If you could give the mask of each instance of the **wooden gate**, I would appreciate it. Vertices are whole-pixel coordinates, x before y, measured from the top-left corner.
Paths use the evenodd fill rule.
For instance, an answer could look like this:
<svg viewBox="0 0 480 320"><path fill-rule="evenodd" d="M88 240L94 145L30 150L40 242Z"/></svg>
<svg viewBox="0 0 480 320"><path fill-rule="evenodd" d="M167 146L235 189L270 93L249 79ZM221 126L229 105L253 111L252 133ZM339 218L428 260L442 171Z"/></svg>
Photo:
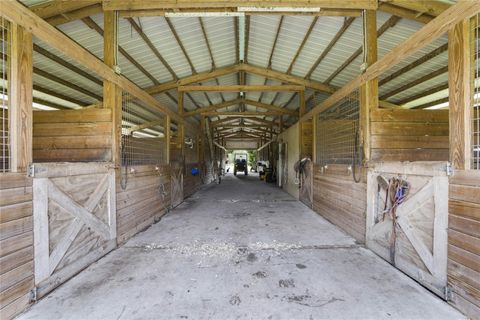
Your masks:
<svg viewBox="0 0 480 320"><path fill-rule="evenodd" d="M171 207L175 207L182 203L184 198L183 191L183 182L184 174L183 176L184 167L182 162L177 161L173 161L171 164Z"/></svg>
<svg viewBox="0 0 480 320"><path fill-rule="evenodd" d="M43 296L116 247L115 171L110 163L41 163L32 165L31 172L33 176L34 236L35 283L37 288L37 297Z"/></svg>
<svg viewBox="0 0 480 320"><path fill-rule="evenodd" d="M368 247L380 256L438 295L445 298L445 289L447 282L447 251L448 201L448 178L446 174L447 162L391 162L389 163L375 163L369 170L367 184L368 203L367 208L367 235L366 242ZM388 180L393 177L397 177L408 182L410 189L406 199L396 208L396 223L389 212L385 212L384 207L386 192L377 179L379 175Z"/></svg>

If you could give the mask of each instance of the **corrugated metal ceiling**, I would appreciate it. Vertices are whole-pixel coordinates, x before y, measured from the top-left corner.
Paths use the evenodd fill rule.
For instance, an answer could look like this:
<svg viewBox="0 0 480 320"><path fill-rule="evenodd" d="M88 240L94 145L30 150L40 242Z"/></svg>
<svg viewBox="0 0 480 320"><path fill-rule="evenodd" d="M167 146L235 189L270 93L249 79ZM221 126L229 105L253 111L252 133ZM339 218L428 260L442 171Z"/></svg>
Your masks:
<svg viewBox="0 0 480 320"><path fill-rule="evenodd" d="M190 75L194 72L164 17L143 17L134 19L173 72L173 76L126 19L119 19L119 45L160 84ZM345 18L321 16L318 20L291 70L292 75L305 77L315 62L344 23ZM310 16L285 16L272 57L271 69L284 72L288 69L314 18ZM202 18L216 68L232 65L236 63L235 17L209 17ZM178 17L169 19L197 73L212 70L212 61L198 17ZM249 42L247 59L250 64L267 68L280 19L275 15L259 16L250 16ZM351 25L311 75L311 79L324 82L357 50L362 47L362 20L359 16ZM103 40L101 35L81 21L74 21L57 27L63 32L88 50L99 59L103 59ZM420 23L402 18L396 25L386 31L378 40L378 57L382 57L422 27ZM100 86L35 52L34 57L35 67L45 70L98 95L103 95ZM381 96L401 86L447 65L448 56L445 52L380 87ZM119 64L123 75L144 89L154 85L154 81L120 53ZM92 97L39 76L34 76L34 83L89 104L97 102ZM294 110L298 107L298 98L291 99L293 93L258 93L250 92L245 95L247 99L258 100L262 95L262 102L271 104L274 99L276 105L283 106L290 101L288 108ZM394 103L419 93L447 81L448 77L446 73L386 99ZM189 94L201 108L209 105L208 97L213 104L235 99L238 93L204 93L193 92ZM362 53L330 82L332 86L341 87L360 73ZM447 42L445 35L392 68L384 77L397 71ZM218 78L218 83L222 85L238 84L238 75L232 74ZM35 39L35 43L83 70L82 66ZM164 93L154 95L163 104L175 111L175 102ZM265 77L250 74L246 76L246 84L265 84ZM382 12L377 13L377 29L392 16ZM185 110L193 110L197 107L190 98L185 97ZM103 29L103 16L99 14L90 18ZM63 103L59 99L36 93L40 98L57 103ZM24 5L33 5L43 1L23 0ZM326 98L326 94L317 95L316 103ZM169 90L170 97L177 99L176 90ZM278 85L280 81L268 80L268 85ZM217 85L215 79L202 84ZM224 110L236 110L239 106L231 106ZM255 106L247 106L247 110L256 110ZM439 99L437 94L430 99ZM305 96L312 95L310 89ZM426 103L424 98L418 104Z"/></svg>

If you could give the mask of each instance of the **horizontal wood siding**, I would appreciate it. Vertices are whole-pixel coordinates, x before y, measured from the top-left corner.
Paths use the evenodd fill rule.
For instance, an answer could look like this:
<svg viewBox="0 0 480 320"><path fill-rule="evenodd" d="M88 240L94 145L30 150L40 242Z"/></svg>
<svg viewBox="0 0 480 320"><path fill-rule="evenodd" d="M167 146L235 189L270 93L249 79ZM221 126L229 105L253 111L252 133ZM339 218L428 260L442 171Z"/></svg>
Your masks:
<svg viewBox="0 0 480 320"><path fill-rule="evenodd" d="M123 176L123 171L117 174L117 184L116 188L117 192L116 206L117 212L117 243L122 243L160 219L161 216L167 212L167 209L170 205L170 166L166 165L162 166L157 171L155 166L148 165L132 167L132 172L129 167L127 177Z"/></svg>
<svg viewBox="0 0 480 320"><path fill-rule="evenodd" d="M107 161L111 160L111 138L112 134L111 115L111 109L101 109L92 108L80 110L42 111L37 111L33 112L33 162L54 162L67 161L71 162L82 161Z"/></svg>
<svg viewBox="0 0 480 320"><path fill-rule="evenodd" d="M343 230L361 243L365 243L366 207L366 173L362 171L362 179L360 183L355 183L349 170L347 165L329 165L322 174L321 166L314 165L313 198L313 209L322 216Z"/></svg>
<svg viewBox="0 0 480 320"><path fill-rule="evenodd" d="M0 175L0 319L10 319L25 309L30 304L30 292L34 286L34 281L33 274L34 270L33 259L33 227L32 180L23 173L5 173Z"/></svg>
<svg viewBox="0 0 480 320"><path fill-rule="evenodd" d="M448 110L393 110L379 109L371 112L371 160L384 161L447 161L449 157L449 133Z"/></svg>
<svg viewBox="0 0 480 320"><path fill-rule="evenodd" d="M451 289L452 295L451 303L464 313L474 319L480 319L480 181L480 171L456 171L450 181L449 194L449 224L448 257L448 283Z"/></svg>

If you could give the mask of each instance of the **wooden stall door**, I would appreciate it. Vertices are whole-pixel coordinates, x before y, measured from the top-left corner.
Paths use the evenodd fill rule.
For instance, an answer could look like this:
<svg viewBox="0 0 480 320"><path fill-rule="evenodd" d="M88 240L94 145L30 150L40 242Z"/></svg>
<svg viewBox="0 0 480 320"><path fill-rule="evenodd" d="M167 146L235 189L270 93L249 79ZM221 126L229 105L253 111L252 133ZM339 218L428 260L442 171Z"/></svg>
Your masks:
<svg viewBox="0 0 480 320"><path fill-rule="evenodd" d="M33 165L32 171L33 179L34 237L35 282L37 289L37 297L43 296L116 247L115 172L111 163L42 163Z"/></svg>
<svg viewBox="0 0 480 320"><path fill-rule="evenodd" d="M383 258L441 297L445 298L445 289L447 282L447 246L448 206L448 178L446 174L447 162L421 162L417 163L407 162L376 163L369 169L367 189L368 196L367 219L367 246ZM380 175L388 179L395 176L409 182L410 190L404 202L399 205L396 210L396 223L393 222L390 212L383 214L385 194L376 179Z"/></svg>
<svg viewBox="0 0 480 320"><path fill-rule="evenodd" d="M184 177L183 173L184 169L183 163L178 161L171 162L171 203L172 207L175 207L182 203L184 198L183 191L183 181Z"/></svg>
<svg viewBox="0 0 480 320"><path fill-rule="evenodd" d="M310 208L313 208L313 164L310 160L306 163L305 167L303 176L304 176L303 180L301 181L301 185L300 189L299 196L300 201Z"/></svg>

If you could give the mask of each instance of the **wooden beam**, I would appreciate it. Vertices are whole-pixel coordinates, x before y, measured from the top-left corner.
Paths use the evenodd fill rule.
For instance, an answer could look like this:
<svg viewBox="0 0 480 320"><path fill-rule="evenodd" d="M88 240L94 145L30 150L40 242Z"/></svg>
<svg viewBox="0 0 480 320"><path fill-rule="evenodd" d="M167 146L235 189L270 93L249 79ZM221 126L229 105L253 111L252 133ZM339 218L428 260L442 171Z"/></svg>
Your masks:
<svg viewBox="0 0 480 320"><path fill-rule="evenodd" d="M95 99L99 101L102 101L102 96L99 95L92 92L88 90L83 87L77 85L65 80L62 78L50 73L43 70L37 67L33 67L33 72L38 75L42 77L50 80L59 84L88 96Z"/></svg>
<svg viewBox="0 0 480 320"><path fill-rule="evenodd" d="M137 125L132 126L126 130L127 134L127 135L131 135L133 132L138 131L156 126L161 125L159 124L164 124L165 120L164 118L163 118L155 120L151 121L150 121Z"/></svg>
<svg viewBox="0 0 480 320"><path fill-rule="evenodd" d="M378 10L403 18L416 21L425 24L430 22L434 17L427 14L419 14L418 12L408 9L396 6L388 3L382 2L383 3L379 3L379 7Z"/></svg>
<svg viewBox="0 0 480 320"><path fill-rule="evenodd" d="M0 15L13 22L22 26L50 46L68 56L102 78L113 82L139 99L149 106L153 107L164 113L169 115L177 121L182 122L182 118L130 81L124 77L117 74L109 67L85 49L58 30L15 1L2 1L2 6L0 6Z"/></svg>
<svg viewBox="0 0 480 320"><path fill-rule="evenodd" d="M170 1L144 0L140 1L134 0L103 0L103 6L104 10L135 10L176 9L183 9L192 8L196 9L205 8L225 8L248 7L257 6L261 3L260 7L314 7L340 9L369 9L376 10L378 5L376 0L366 0L344 1L340 2L337 0L310 0L306 1L294 0L287 1L269 0L258 2L248 0L242 1L220 0L194 1L182 0Z"/></svg>
<svg viewBox="0 0 480 320"><path fill-rule="evenodd" d="M104 80L103 87L103 107L112 110L112 162L119 167L121 164L121 151L122 119L122 93L118 85L113 82L108 80ZM118 18L116 12L104 12L104 49L104 64L112 68L117 65L118 49Z"/></svg>
<svg viewBox="0 0 480 320"><path fill-rule="evenodd" d="M17 24L11 22L10 26L11 30L10 60L10 65L8 77L9 109L10 157L10 171L15 172L26 172L29 164L32 162L32 142L33 136L32 132L33 124L32 119L33 115L32 110L32 88L33 84L32 75L33 57L32 59L33 47L32 34Z"/></svg>
<svg viewBox="0 0 480 320"><path fill-rule="evenodd" d="M397 87L397 88L386 93L381 96L381 99L384 100L397 94L403 92L416 86L419 84L423 83L432 79L448 72L448 66L446 66L441 68L423 76L415 80L405 84L403 86Z"/></svg>
<svg viewBox="0 0 480 320"><path fill-rule="evenodd" d="M328 84L338 75L360 55L363 51L363 47L360 47L339 67L329 76L325 82L326 83ZM377 34L377 38L384 34L388 29L393 27L402 19L396 16L392 16L378 29Z"/></svg>
<svg viewBox="0 0 480 320"><path fill-rule="evenodd" d="M177 43L180 47L183 53L189 64L191 69L191 73L193 74L197 73L195 68L185 48L172 23L169 18L165 17L165 19Z"/></svg>
<svg viewBox="0 0 480 320"><path fill-rule="evenodd" d="M101 86L103 85L103 82L97 78L88 73L65 60L53 54L49 51L36 44L33 44L33 47L34 51L53 61L62 66L68 69L89 80Z"/></svg>
<svg viewBox="0 0 480 320"><path fill-rule="evenodd" d="M396 6L408 9L420 13L424 13L429 15L435 17L439 15L450 7L450 5L441 1L432 1L434 0L427 1L405 0L380 0L386 2L387 2Z"/></svg>
<svg viewBox="0 0 480 320"><path fill-rule="evenodd" d="M166 115L164 119L165 123L164 124L165 146L165 152L164 150L165 156L165 161L167 165L170 164L170 150L171 130L171 119L169 115Z"/></svg>
<svg viewBox="0 0 480 320"><path fill-rule="evenodd" d="M226 108L226 107L240 103L244 100L241 99L233 99L235 100L226 101L218 104L214 104L208 107L200 108L196 110L186 112L182 115L185 117L189 117L197 115L202 113L214 111L218 109Z"/></svg>
<svg viewBox="0 0 480 320"><path fill-rule="evenodd" d="M418 59L409 64L393 73L381 79L379 83L380 86L385 84L413 69L426 62L446 51L448 50L448 43L445 43L445 44L435 49Z"/></svg>
<svg viewBox="0 0 480 320"><path fill-rule="evenodd" d="M75 1L55 0L51 0L35 5L28 8L35 14L40 17L44 19L55 16L65 14L72 11L77 10L93 5L101 3L101 0L89 0Z"/></svg>
<svg viewBox="0 0 480 320"><path fill-rule="evenodd" d="M155 84L159 84L158 80L155 78L141 65L122 47L118 45L118 51L131 63L138 69ZM89 27L94 30L100 35L104 38L104 31L94 20L89 17L87 17L81 20Z"/></svg>
<svg viewBox="0 0 480 320"><path fill-rule="evenodd" d="M266 109L267 110L276 112L287 115L296 116L297 114L295 111L284 108L277 106L269 104L262 103L257 101L246 99L248 100L244 100L245 104L254 106L260 108Z"/></svg>
<svg viewBox="0 0 480 320"><path fill-rule="evenodd" d="M99 4L95 4L77 9L72 11L67 12L54 16L44 19L53 26L57 26L63 24L73 21L82 19L91 16L101 13L103 11L101 3L97 3Z"/></svg>
<svg viewBox="0 0 480 320"><path fill-rule="evenodd" d="M155 46L135 21L135 20L130 18L126 20L130 23L130 24L140 36L150 49L161 62L164 66L169 72L173 79L177 79L178 78L175 73L171 67L163 57ZM159 85L157 80L156 86L157 85Z"/></svg>
<svg viewBox="0 0 480 320"><path fill-rule="evenodd" d="M344 20L344 22L342 26L331 41L329 43L322 53L312 66L305 77L307 79L309 79L318 66L328 54L342 36L348 29L355 19L353 18L349 18Z"/></svg>
<svg viewBox="0 0 480 320"><path fill-rule="evenodd" d="M206 86L198 85L191 85L189 86L179 86L177 90L184 92L196 92L194 91L203 92L282 92L305 91L305 86L291 85L270 86L266 85L240 85L220 86L204 85Z"/></svg>
<svg viewBox="0 0 480 320"><path fill-rule="evenodd" d="M357 88L371 79L378 78L378 76L396 65L401 61L419 50L438 38L461 21L470 17L480 11L480 2L474 1L461 1L450 8L419 30L388 53L367 69L363 74L358 76L350 81L343 87L333 94L323 102L315 107L300 119L300 121L305 121L311 118L315 115L325 110L349 94Z"/></svg>
<svg viewBox="0 0 480 320"><path fill-rule="evenodd" d="M472 98L471 63L470 59L472 51L470 37L470 23L468 19L461 21L452 29L448 32L449 41L449 45L448 49L449 53L449 118L450 152L450 161L454 169L463 170L471 169L472 146L471 142L472 136L471 120L472 114Z"/></svg>
<svg viewBox="0 0 480 320"><path fill-rule="evenodd" d="M309 38L318 20L318 17L315 17L312 21L307 32L304 37L301 44L300 45L295 54L295 55L290 64L289 67L286 72L288 74L290 74L302 50Z"/></svg>
<svg viewBox="0 0 480 320"><path fill-rule="evenodd" d="M329 85L324 84L318 81L310 80L295 76L286 74L282 72L266 68L259 67L249 64L241 64L240 69L246 72L262 76L269 78L300 85L319 91L329 93L335 92L335 88Z"/></svg>
<svg viewBox="0 0 480 320"><path fill-rule="evenodd" d="M360 87L359 93L360 93L360 142L363 146L363 159L366 161L370 160L370 114L378 108L379 104L379 99L378 95L379 91L378 86L378 78L375 78L368 81ZM372 65L376 62L378 57L377 50L377 22L376 11L369 10L365 10L363 16L363 30L365 54L363 63L364 63L368 66Z"/></svg>
<svg viewBox="0 0 480 320"><path fill-rule="evenodd" d="M40 92L59 99L64 100L71 103L76 104L80 106L86 106L90 104L84 101L75 99L70 96L56 92L50 89L37 85L33 84L33 90Z"/></svg>

